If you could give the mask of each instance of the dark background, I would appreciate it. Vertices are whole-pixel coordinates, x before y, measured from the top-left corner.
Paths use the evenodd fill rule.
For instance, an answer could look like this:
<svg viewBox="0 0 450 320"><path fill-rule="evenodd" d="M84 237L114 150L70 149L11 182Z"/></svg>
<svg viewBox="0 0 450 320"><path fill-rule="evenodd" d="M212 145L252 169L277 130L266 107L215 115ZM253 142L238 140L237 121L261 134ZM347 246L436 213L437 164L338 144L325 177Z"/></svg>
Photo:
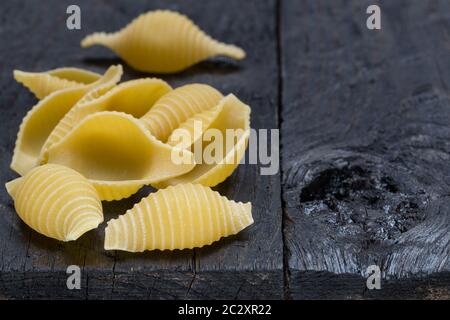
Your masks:
<svg viewBox="0 0 450 320"><path fill-rule="evenodd" d="M255 224L240 234L201 249L135 254L103 250L104 225L74 242L64 243L45 238L24 225L16 215L12 201L4 189L0 193L0 298L189 298L267 298L271 299L350 298L450 298L449 222L450 170L450 100L448 95L450 80L450 1L444 0L346 1L342 0L152 1L8 1L0 1L0 99L1 116L0 172L3 183L16 177L9 167L17 131L22 118L36 102L32 94L13 80L12 70L40 71L66 66L75 66L102 72L110 65L121 62L111 51L100 47L81 49L79 41L93 31L117 31L136 16L148 10L168 8L188 15L207 33L222 41L239 45L247 51L247 58L239 63L220 58L201 63L177 75L160 76L175 87L190 82L209 83L225 94L233 93L252 107L252 128L281 128L281 171L279 175L261 176L257 165L241 165L236 172L216 189L231 199L252 202ZM145 189L125 201L104 203L105 222L123 212L150 191ZM366 7L371 4L379 4L382 12L382 31L366 29ZM383 274L382 290L366 290L366 268L373 264L380 266ZM73 264L82 267L82 289L71 291L66 288L66 267ZM66 30L66 7L77 3L81 8L81 30ZM124 80L153 75L139 73L125 66Z"/></svg>

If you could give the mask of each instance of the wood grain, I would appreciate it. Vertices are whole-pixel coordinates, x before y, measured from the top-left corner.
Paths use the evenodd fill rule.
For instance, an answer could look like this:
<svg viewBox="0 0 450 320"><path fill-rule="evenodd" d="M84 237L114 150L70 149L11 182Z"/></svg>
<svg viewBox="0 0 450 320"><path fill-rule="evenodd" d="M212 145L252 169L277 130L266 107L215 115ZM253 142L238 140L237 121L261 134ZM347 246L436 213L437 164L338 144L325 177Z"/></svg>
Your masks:
<svg viewBox="0 0 450 320"><path fill-rule="evenodd" d="M434 289L447 298L450 287L449 277L450 213L449 185L450 129L449 68L448 23L449 2L445 1L283 1L281 33L282 53L282 144L283 198L285 205L285 242L289 273L288 285L292 298L426 298ZM381 291L366 290L366 268L373 264L380 266L385 280ZM367 30L365 22L367 5L378 3L382 9L382 31Z"/></svg>

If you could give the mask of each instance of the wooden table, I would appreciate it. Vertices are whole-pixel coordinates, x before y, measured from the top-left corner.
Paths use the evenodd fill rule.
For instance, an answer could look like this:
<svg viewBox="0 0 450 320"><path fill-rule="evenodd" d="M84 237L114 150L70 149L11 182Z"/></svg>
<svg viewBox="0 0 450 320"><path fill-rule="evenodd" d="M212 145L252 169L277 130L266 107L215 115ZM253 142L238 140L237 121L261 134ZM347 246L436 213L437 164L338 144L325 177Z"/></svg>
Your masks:
<svg viewBox="0 0 450 320"><path fill-rule="evenodd" d="M277 1L273 0L181 1L28 1L0 2L1 123L1 175L3 183L16 177L9 167L17 131L22 118L37 100L11 77L13 69L39 71L64 66L77 66L100 72L121 61L105 48L80 49L79 42L83 36L94 31L115 31L142 12L159 8L174 9L186 14L208 33L221 40L242 46L249 56L241 63L219 58L199 64L180 74L161 77L174 86L194 82L209 83L225 93L234 93L252 107L252 128L281 128L280 175L261 176L258 165L243 165L225 182L215 189L231 199L253 202L254 225L242 233L201 249L135 254L102 250L105 224L74 242L64 243L45 238L24 225L15 213L12 202L4 189L0 193L0 298L79 298L83 299L132 298L168 299L177 298L273 299L350 298L450 298L450 98L450 3L446 1L369 1L319 0ZM105 221L122 213L151 190L145 189L125 201L104 203ZM74 2L82 8L82 30L66 30L66 7ZM367 6L378 2L382 11L382 30L366 29ZM366 270L369 265L378 265L382 271L381 290L367 290ZM82 290L68 290L66 268L78 264L82 270ZM125 67L125 80L148 76Z"/></svg>

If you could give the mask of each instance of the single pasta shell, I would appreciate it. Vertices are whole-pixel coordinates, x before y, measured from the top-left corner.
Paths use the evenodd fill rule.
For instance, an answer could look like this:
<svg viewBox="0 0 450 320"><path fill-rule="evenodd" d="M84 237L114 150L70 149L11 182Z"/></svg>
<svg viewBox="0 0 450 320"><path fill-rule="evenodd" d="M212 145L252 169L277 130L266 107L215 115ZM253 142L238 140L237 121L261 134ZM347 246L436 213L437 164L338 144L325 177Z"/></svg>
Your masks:
<svg viewBox="0 0 450 320"><path fill-rule="evenodd" d="M21 175L25 174L34 167L39 164L39 158L41 150L50 134L64 116L77 102L83 95L99 86L107 84L114 84L118 82L122 74L122 66L111 66L100 79L91 84L80 87L70 88L57 91L49 95L33 107L24 118L20 126L18 134L11 164L12 169Z"/></svg>
<svg viewBox="0 0 450 320"><path fill-rule="evenodd" d="M154 78L148 78L128 81L120 84L109 90L112 86L107 87L103 86L89 93L78 102L61 120L49 136L41 150L40 159L40 163L45 163L48 158L48 150L51 146L59 141L77 124L87 116L96 112L105 111L116 111L128 113L137 118L143 116L161 96L172 90L170 86L163 80Z"/></svg>
<svg viewBox="0 0 450 320"><path fill-rule="evenodd" d="M87 179L77 172L69 168L59 165L49 164L34 168L23 177L17 179L7 183L5 188L13 199L16 210L21 219L34 230L46 236L63 241L75 240L88 231L96 228L103 220L102 206L97 191Z"/></svg>
<svg viewBox="0 0 450 320"><path fill-rule="evenodd" d="M244 155L247 147L250 134L250 115L251 109L231 93L220 101L221 111L207 129L215 129L217 133L221 134L223 138L217 149L222 148L222 157L216 161L208 160L204 158L205 151L211 143L211 145L220 140L215 140L212 142L206 141L198 151L194 144L195 159L199 159L193 170L183 175L157 183L152 185L157 188L163 188L169 185L173 185L185 183L196 183L212 187L222 182L232 174L239 164ZM236 136L233 136L232 147L227 149L227 129L236 130Z"/></svg>
<svg viewBox="0 0 450 320"><path fill-rule="evenodd" d="M26 87L39 99L43 99L48 95L56 91L68 88L80 87L94 82L100 79L102 75L86 70L77 68L65 67L42 72L26 72L18 70L14 70L14 79Z"/></svg>
<svg viewBox="0 0 450 320"><path fill-rule="evenodd" d="M251 208L251 203L234 202L205 186L192 184L180 184L156 192L143 199L123 215L109 221L105 230L105 250L121 250L133 252L141 252L145 250L169 250L202 247L229 235L236 234L253 223Z"/></svg>
<svg viewBox="0 0 450 320"><path fill-rule="evenodd" d="M189 84L177 88L161 97L154 105L141 119L150 132L159 140L166 142L173 130L177 128L189 118L197 114L215 107L223 97L221 93L209 85L203 84Z"/></svg>
<svg viewBox="0 0 450 320"><path fill-rule="evenodd" d="M104 111L95 113L86 117L61 140L50 148L48 162L64 165L78 171L91 181L98 191L102 200L118 200L130 196L144 185L172 178L190 171L195 166L193 155L190 151L172 147L159 141L148 132L139 120L125 113ZM178 164L172 161L172 152L182 153L180 157L188 161Z"/></svg>
<svg viewBox="0 0 450 320"><path fill-rule="evenodd" d="M159 10L145 13L135 19L123 29L117 32L108 34L103 32L94 33L84 38L81 43L81 47L89 47L95 45L100 45L108 47L134 68L141 71L167 73L180 71L210 57L221 55L240 60L245 57L245 52L237 46L225 44L213 39L197 27L188 17L176 12Z"/></svg>

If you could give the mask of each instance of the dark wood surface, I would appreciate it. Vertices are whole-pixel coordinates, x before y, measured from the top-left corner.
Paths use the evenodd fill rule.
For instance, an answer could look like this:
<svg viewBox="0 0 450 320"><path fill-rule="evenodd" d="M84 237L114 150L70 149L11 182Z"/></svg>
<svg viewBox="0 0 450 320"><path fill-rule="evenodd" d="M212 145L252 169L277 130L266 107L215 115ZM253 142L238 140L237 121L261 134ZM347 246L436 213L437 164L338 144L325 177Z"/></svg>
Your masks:
<svg viewBox="0 0 450 320"><path fill-rule="evenodd" d="M174 86L192 82L209 83L225 93L234 93L252 107L252 128L281 128L281 174L261 177L258 165L241 165L234 175L215 189L233 200L252 201L255 224L244 232L202 249L135 254L103 250L104 225L74 242L62 243L41 236L22 223L15 213L12 202L4 189L0 190L0 298L150 298L154 299L245 298L293 299L332 298L450 298L449 221L450 102L448 95L450 5L447 0L382 1L382 31L370 31L365 28L366 8L375 1L312 0L192 1L23 1L0 1L0 68L1 134L0 173L3 183L15 177L9 165L17 131L22 118L36 100L28 91L12 80L12 69L39 71L64 66L78 66L100 72L120 60L105 48L80 49L79 40L92 31L115 31L142 12L159 8L169 8L186 14L208 33L221 40L241 46L247 51L248 57L239 63L220 58L199 64L180 74L161 77ZM104 203L105 221L122 213L151 191L148 187L125 201ZM65 28L66 7L76 2L82 9L82 31L70 31ZM383 268L382 290L366 290L365 270L371 263ZM66 289L66 267L73 264L82 266L82 290ZM125 67L125 80L148 76Z"/></svg>
<svg viewBox="0 0 450 320"><path fill-rule="evenodd" d="M281 111L284 220L284 237L289 275L287 284L292 298L419 298L450 297L450 200L449 196L450 148L449 49L449 23L450 3L446 1L379 1L382 13L382 29L377 31L366 29L366 8L375 1L320 1L282 1L281 39L282 49L282 106ZM386 280L382 282L382 290L366 290L365 276L368 265L379 265Z"/></svg>

